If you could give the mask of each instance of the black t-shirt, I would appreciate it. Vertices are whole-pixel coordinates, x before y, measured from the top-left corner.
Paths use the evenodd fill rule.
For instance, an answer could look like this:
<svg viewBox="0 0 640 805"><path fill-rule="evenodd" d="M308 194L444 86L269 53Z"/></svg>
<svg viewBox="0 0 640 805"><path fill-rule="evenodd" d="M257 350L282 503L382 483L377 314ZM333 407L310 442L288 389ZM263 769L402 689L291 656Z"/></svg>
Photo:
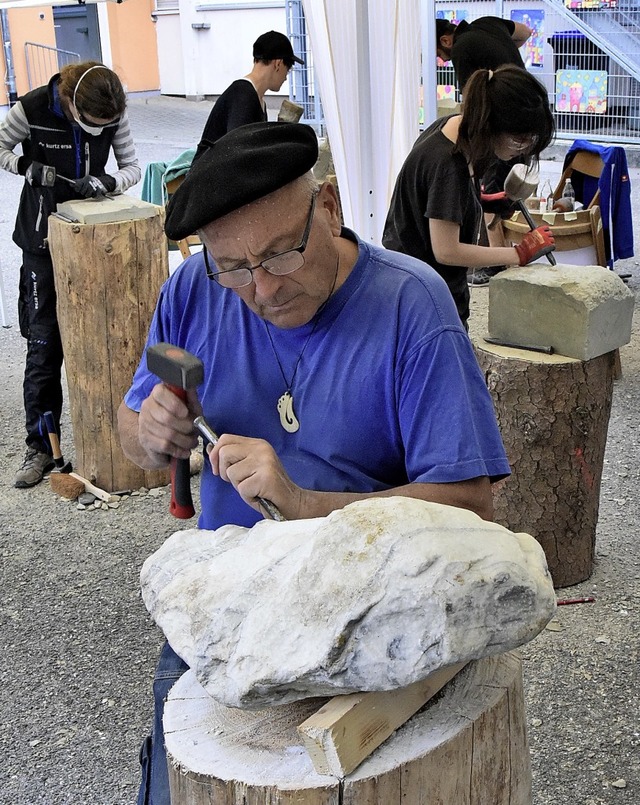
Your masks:
<svg viewBox="0 0 640 805"><path fill-rule="evenodd" d="M515 22L490 16L477 19L470 23L463 21L458 25L454 34L451 56L459 88L463 91L465 84L474 71L481 69L489 69L494 70L505 64L512 64L524 69L525 66L517 46L512 38L515 28Z"/></svg>
<svg viewBox="0 0 640 805"><path fill-rule="evenodd" d="M204 128L202 136L195 155L194 161L201 156L203 152L226 133L243 125L266 121L267 114L252 83L247 79L238 79L231 84L220 96L213 106Z"/></svg>
<svg viewBox="0 0 640 805"><path fill-rule="evenodd" d="M463 155L454 151L454 144L440 131L449 117L439 119L420 135L404 163L397 178L384 230L382 241L385 247L413 256L429 264L443 277L452 294L462 321L466 322L469 315L469 292L467 282L467 267L440 264L435 258L430 239L429 218L453 222L460 226L460 243L479 244L484 232L483 216L478 195Z"/></svg>

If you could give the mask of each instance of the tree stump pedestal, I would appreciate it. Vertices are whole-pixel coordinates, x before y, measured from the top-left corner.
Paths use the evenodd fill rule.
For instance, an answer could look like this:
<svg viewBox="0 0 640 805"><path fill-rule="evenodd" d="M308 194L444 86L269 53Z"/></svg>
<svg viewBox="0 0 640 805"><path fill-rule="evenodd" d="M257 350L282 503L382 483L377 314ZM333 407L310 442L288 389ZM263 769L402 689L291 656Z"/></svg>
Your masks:
<svg viewBox="0 0 640 805"><path fill-rule="evenodd" d="M512 470L512 476L494 486L494 520L513 531L529 533L542 544L555 587L565 587L586 580L593 571L601 479L611 406L616 352L610 352L587 361L495 345L476 338L474 347L495 406L499 425Z"/></svg>
<svg viewBox="0 0 640 805"><path fill-rule="evenodd" d="M169 274L166 241L163 230L164 210L158 207L152 217L95 224L69 223L51 215L49 221L49 244L54 266L58 317L63 347L75 451L75 464L80 474L108 492L168 484L168 471L144 471L126 459L119 444L117 433L117 410L130 384L142 354L148 330L161 286Z"/></svg>
<svg viewBox="0 0 640 805"><path fill-rule="evenodd" d="M320 707L324 700L311 700L255 711L226 708L209 697L190 670L173 686L166 703L164 721L172 805L386 805L531 805L531 773L526 731L520 656L514 652L469 663L436 697L397 730L354 771L343 779L317 774L295 728Z"/></svg>

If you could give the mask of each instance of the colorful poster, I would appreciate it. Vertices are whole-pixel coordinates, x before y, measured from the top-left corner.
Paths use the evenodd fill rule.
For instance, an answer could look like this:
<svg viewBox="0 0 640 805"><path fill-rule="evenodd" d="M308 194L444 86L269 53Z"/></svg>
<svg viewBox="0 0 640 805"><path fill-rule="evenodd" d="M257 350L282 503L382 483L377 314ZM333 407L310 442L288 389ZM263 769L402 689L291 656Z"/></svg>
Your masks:
<svg viewBox="0 0 640 805"><path fill-rule="evenodd" d="M608 75L606 71L594 70L558 70L556 74L556 85L555 92L556 96L555 109L560 112L602 114L606 112L608 81Z"/></svg>
<svg viewBox="0 0 640 805"><path fill-rule="evenodd" d="M522 57L526 67L543 67L543 47L544 43L543 28L545 13L543 10L511 10L511 20L528 26L533 32L529 39L520 49Z"/></svg>
<svg viewBox="0 0 640 805"><path fill-rule="evenodd" d="M437 84L437 101L448 100L456 101L456 86L449 84Z"/></svg>

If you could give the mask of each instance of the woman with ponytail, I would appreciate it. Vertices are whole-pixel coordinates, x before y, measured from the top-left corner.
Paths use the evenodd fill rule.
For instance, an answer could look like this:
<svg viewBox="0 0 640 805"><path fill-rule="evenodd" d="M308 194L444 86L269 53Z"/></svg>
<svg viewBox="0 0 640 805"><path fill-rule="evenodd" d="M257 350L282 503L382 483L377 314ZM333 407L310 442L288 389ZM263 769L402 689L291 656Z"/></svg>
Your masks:
<svg viewBox="0 0 640 805"><path fill-rule="evenodd" d="M462 322L467 326L470 296L467 281L467 269L511 265L525 265L554 249L553 238L547 226L540 227L527 235L517 247L489 246L481 201L481 179L499 162L523 161L533 166L554 137L554 123L546 90L528 71L512 65L506 65L495 70L479 70L472 75L465 87L464 101L461 113L438 119L420 135L399 173L390 206L382 239L385 247L411 255L431 265L445 280L454 298Z"/></svg>

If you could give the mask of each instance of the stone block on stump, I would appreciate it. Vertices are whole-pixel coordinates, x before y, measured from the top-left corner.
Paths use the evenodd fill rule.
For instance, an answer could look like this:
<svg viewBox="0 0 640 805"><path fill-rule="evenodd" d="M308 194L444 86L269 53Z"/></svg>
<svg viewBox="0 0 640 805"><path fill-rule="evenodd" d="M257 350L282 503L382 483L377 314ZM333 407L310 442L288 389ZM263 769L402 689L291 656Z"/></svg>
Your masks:
<svg viewBox="0 0 640 805"><path fill-rule="evenodd" d="M586 361L612 351L630 342L634 300L634 295L616 274L599 266L536 265L509 269L494 277L489 286L488 328L490 338L513 344L550 346L556 353Z"/></svg>
<svg viewBox="0 0 640 805"><path fill-rule="evenodd" d="M122 194L115 196L110 196L103 199L76 199L61 203L57 205L57 212L77 223L86 224L111 223L121 221L129 221L155 217L158 213L158 206L126 194Z"/></svg>

